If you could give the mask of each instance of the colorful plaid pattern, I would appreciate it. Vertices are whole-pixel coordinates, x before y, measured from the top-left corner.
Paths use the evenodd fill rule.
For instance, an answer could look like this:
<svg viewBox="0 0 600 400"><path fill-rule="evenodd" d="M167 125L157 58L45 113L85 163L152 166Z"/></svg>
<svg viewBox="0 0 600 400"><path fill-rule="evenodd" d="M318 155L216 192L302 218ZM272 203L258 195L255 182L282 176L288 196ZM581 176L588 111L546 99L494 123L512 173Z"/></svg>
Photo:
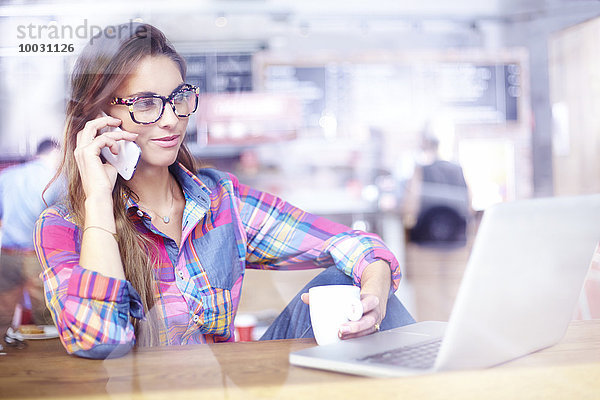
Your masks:
<svg viewBox="0 0 600 400"><path fill-rule="evenodd" d="M173 165L171 171L183 188L186 201L183 220L181 248L154 227L149 216L140 210L132 199L125 200L129 215L138 229L153 239L159 248L159 264L155 271L157 283L156 304L151 312L164 322L164 329L159 335L163 344L170 345L224 341L233 341L233 321L239 302L245 268L289 270L330 266L334 264L360 284L360 277L365 267L377 259L383 259L391 265L394 291L398 287L400 272L397 260L376 235L356 231L303 211L270 194L258 191L239 183L234 176L211 169L202 169L195 176L180 165ZM74 224L65 207L55 206L46 210L38 221L34 235L35 245L43 270L41 276L44 281L47 301L67 352L81 354L100 345L117 345L132 344L135 339L130 317L143 317L138 295L128 281L111 278L85 269L78 264L81 235L81 229Z"/></svg>

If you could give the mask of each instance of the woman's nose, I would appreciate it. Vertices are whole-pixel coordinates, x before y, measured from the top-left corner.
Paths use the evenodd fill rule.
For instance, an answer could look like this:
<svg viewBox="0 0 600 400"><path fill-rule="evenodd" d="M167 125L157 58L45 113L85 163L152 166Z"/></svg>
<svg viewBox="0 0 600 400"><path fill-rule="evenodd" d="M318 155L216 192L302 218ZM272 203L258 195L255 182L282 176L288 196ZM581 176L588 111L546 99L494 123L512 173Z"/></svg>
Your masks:
<svg viewBox="0 0 600 400"><path fill-rule="evenodd" d="M169 102L165 107L163 114L159 120L157 122L160 127L164 127L173 126L179 121L179 118L175 113L171 104Z"/></svg>

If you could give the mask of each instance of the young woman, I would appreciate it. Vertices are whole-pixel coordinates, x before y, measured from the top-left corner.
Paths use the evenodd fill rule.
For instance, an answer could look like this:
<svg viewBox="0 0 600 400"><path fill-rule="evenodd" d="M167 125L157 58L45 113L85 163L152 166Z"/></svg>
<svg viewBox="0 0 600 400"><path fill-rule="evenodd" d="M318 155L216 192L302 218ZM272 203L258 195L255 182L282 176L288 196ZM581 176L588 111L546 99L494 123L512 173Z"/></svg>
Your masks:
<svg viewBox="0 0 600 400"><path fill-rule="evenodd" d="M189 115L197 109L198 89L185 82L185 63L158 29L146 24L118 26L118 34L97 38L84 49L73 70L64 141L64 162L60 171L68 176L68 197L64 204L47 209L39 219L35 234L36 251L43 266L46 299L66 350L82 357L101 358L125 354L134 345L167 345L229 341L234 339L233 321L238 306L245 268L274 269L329 267L324 274L309 284L343 283L360 285L364 317L340 328L340 337L349 338L372 333L382 327L413 322L410 316L390 293L397 287L400 276L398 262L377 236L348 228L307 213L275 197L240 184L234 176L212 169L197 169L192 156L183 144ZM271 327L266 338L293 337L311 334L307 306L297 297ZM99 155L105 146L116 154L118 141L135 141L142 151L133 179L126 181ZM382 321L391 306L394 316Z"/></svg>

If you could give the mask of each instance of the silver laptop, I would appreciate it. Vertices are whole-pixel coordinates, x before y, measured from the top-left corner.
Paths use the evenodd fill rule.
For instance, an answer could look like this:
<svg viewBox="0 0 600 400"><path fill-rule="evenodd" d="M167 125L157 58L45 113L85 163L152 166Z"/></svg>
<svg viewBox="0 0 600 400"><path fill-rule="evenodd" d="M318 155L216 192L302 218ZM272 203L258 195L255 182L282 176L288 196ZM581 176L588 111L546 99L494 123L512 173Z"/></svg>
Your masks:
<svg viewBox="0 0 600 400"><path fill-rule="evenodd" d="M589 265L596 246L600 240L600 195L525 200L499 204L488 209L484 214L450 318L448 322L426 321L330 345L313 347L290 353L290 364L353 374L381 377L389 377L429 373L445 370L485 368L499 364L553 345L562 338L572 318Z"/></svg>

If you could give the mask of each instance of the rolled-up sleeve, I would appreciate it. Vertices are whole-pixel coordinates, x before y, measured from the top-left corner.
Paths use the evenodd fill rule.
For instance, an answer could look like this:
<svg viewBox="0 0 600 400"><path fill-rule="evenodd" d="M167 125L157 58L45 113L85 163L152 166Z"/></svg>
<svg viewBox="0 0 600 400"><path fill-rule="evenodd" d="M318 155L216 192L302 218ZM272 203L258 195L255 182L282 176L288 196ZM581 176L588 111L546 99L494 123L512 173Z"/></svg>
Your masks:
<svg viewBox="0 0 600 400"><path fill-rule="evenodd" d="M247 266L251 268L268 269L302 269L334 265L353 279L359 286L362 274L367 265L377 260L384 260L390 265L393 290L397 289L401 276L398 260L377 235L356 230L304 211L270 194L256 190L239 183L235 177L231 176L238 207L247 237Z"/></svg>
<svg viewBox="0 0 600 400"><path fill-rule="evenodd" d="M60 338L67 352L86 358L103 358L119 356L130 350L135 341L133 325L128 317L143 318L143 310L139 295L128 281L105 276L99 273L85 269L79 265L79 231L76 225L66 219L51 207L41 215L37 222L34 237L35 249L41 264L46 300L58 330Z"/></svg>

